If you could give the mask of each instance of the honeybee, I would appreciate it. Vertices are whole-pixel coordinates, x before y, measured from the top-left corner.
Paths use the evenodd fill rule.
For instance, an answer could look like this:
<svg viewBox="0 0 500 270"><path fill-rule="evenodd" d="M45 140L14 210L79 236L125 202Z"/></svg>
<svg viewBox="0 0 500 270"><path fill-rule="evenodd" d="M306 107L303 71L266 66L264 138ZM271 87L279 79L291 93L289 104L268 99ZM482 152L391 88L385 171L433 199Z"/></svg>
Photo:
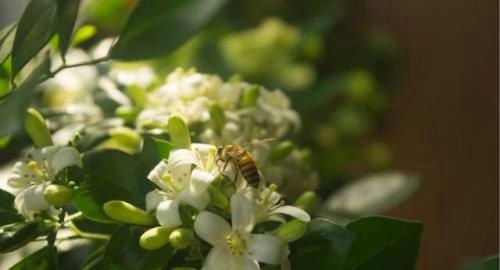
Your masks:
<svg viewBox="0 0 500 270"><path fill-rule="evenodd" d="M244 177L248 184L254 187L258 186L261 180L261 176L256 166L255 161L253 157L242 145L235 144L233 145L218 146L217 151L216 161L217 163L221 161L225 163L221 171L224 171L229 163L231 163L236 172L235 179L236 180L239 172ZM265 140L274 140L274 138ZM263 142L264 140L258 141Z"/></svg>

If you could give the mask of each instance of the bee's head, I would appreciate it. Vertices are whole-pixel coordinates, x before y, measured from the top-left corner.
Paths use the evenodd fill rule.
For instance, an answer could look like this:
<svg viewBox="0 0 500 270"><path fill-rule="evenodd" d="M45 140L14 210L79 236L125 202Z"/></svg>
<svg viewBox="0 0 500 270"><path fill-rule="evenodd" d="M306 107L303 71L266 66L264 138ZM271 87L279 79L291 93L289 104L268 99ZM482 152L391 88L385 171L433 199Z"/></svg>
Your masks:
<svg viewBox="0 0 500 270"><path fill-rule="evenodd" d="M217 156L222 157L223 153L223 148L225 147L221 146L218 146L217 149Z"/></svg>

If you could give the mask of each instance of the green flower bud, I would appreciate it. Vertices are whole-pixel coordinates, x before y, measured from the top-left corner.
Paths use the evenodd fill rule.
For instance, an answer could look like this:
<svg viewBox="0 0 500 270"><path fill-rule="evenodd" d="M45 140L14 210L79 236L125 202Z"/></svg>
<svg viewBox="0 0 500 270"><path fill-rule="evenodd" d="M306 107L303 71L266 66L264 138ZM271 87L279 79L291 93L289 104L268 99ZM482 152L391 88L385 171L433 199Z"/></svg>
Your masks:
<svg viewBox="0 0 500 270"><path fill-rule="evenodd" d="M24 127L27 133L30 137L35 145L38 147L43 147L53 145L52 139L50 133L42 116L39 112L32 108L29 108L27 111L24 123Z"/></svg>
<svg viewBox="0 0 500 270"><path fill-rule="evenodd" d="M209 109L210 119L214 128L216 132L220 133L226 122L224 111L218 104L212 104Z"/></svg>
<svg viewBox="0 0 500 270"><path fill-rule="evenodd" d="M368 71L360 70L352 73L348 78L346 87L347 91L346 93L347 97L354 101L365 101L375 90L375 81L372 75Z"/></svg>
<svg viewBox="0 0 500 270"><path fill-rule="evenodd" d="M191 144L191 140L188 127L182 119L181 117L177 116L173 116L169 118L167 127L170 137L170 139L174 146L180 148L189 148Z"/></svg>
<svg viewBox="0 0 500 270"><path fill-rule="evenodd" d="M141 235L139 243L142 248L148 250L155 250L160 248L164 246L169 240L169 236L172 231L172 228L168 228L160 226L158 227L152 228L148 230Z"/></svg>
<svg viewBox="0 0 500 270"><path fill-rule="evenodd" d="M222 209L227 209L229 206L229 202L227 198L220 190L215 187L211 185L208 187L208 191L210 195L211 199L211 203L212 203L216 206Z"/></svg>
<svg viewBox="0 0 500 270"><path fill-rule="evenodd" d="M297 219L295 219L281 225L276 229L273 232L274 235L286 241L287 242L291 242L296 240L302 237L306 231L308 226L307 222L302 221Z"/></svg>
<svg viewBox="0 0 500 270"><path fill-rule="evenodd" d="M126 127L116 127L109 130L109 133L112 139L113 139L117 142L125 146L129 147L133 149L137 149L139 146L142 140L141 136L134 130Z"/></svg>
<svg viewBox="0 0 500 270"><path fill-rule="evenodd" d="M290 141L283 141L271 149L270 156L271 161L276 162L284 159L292 152L294 148L294 144Z"/></svg>
<svg viewBox="0 0 500 270"><path fill-rule="evenodd" d="M255 106L257 102L257 100L260 94L260 86L256 85L254 85L244 90L242 95L240 105L241 103L241 107L246 108Z"/></svg>
<svg viewBox="0 0 500 270"><path fill-rule="evenodd" d="M184 249L190 246L192 242L194 239L194 235L192 231L192 230L187 229L183 228L178 228L171 232L169 236L169 241L172 246L173 247L177 249Z"/></svg>
<svg viewBox="0 0 500 270"><path fill-rule="evenodd" d="M49 204L54 206L57 207L61 207L70 201L72 197L73 193L72 189L68 187L60 185L51 184L44 189L43 195L45 199Z"/></svg>
<svg viewBox="0 0 500 270"><path fill-rule="evenodd" d="M132 107L126 106L119 106L115 111L115 115L116 115L121 118L127 123L133 123L135 120L137 116L138 112L138 110Z"/></svg>
<svg viewBox="0 0 500 270"><path fill-rule="evenodd" d="M156 223L155 218L143 210L132 205L124 201L116 200L106 202L103 206L103 211L111 218L118 221L131 224L144 225L152 225Z"/></svg>
<svg viewBox="0 0 500 270"><path fill-rule="evenodd" d="M317 201L317 195L312 191L306 191L295 201L294 205L310 213L313 212L316 207Z"/></svg>

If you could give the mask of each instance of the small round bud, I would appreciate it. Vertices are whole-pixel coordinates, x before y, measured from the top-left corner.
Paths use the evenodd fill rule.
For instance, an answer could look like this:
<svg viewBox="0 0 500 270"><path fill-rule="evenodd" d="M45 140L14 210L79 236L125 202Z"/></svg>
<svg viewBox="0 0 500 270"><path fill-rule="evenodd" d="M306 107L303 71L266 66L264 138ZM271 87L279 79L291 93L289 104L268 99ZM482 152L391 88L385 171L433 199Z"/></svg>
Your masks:
<svg viewBox="0 0 500 270"><path fill-rule="evenodd" d="M317 195L312 191L306 191L295 201L294 205L310 213L313 212L316 207L317 201Z"/></svg>
<svg viewBox="0 0 500 270"><path fill-rule="evenodd" d="M270 157L271 161L275 162L278 161L285 159L292 152L294 148L294 144L290 141L283 141L271 149Z"/></svg>
<svg viewBox="0 0 500 270"><path fill-rule="evenodd" d="M57 207L61 207L63 206L71 200L73 193L72 189L68 187L60 185L51 184L44 189L43 195L45 199L49 204L54 206Z"/></svg>
<svg viewBox="0 0 500 270"><path fill-rule="evenodd" d="M113 200L107 202L103 205L103 209L106 214L111 218L118 221L131 224L144 225L152 225L156 223L155 218L143 210L138 208L131 204L124 201Z"/></svg>
<svg viewBox="0 0 500 270"><path fill-rule="evenodd" d="M50 133L44 120L41 114L33 108L29 108L27 111L24 123L24 127L27 133L30 137L35 145L38 147L43 147L53 145L52 139Z"/></svg>
<svg viewBox="0 0 500 270"><path fill-rule="evenodd" d="M307 229L308 223L297 219L295 219L281 225L276 229L272 232L275 236L279 237L287 242L291 242L296 240L303 236Z"/></svg>
<svg viewBox="0 0 500 270"><path fill-rule="evenodd" d="M175 147L182 148L189 148L191 145L191 140L188 127L187 126L181 117L177 116L173 116L169 118L167 127L171 142L173 143Z"/></svg>
<svg viewBox="0 0 500 270"><path fill-rule="evenodd" d="M171 232L169 237L169 241L172 246L173 247L177 249L184 249L190 246L194 238L194 234L193 234L192 230L187 229L183 228L178 228Z"/></svg>
<svg viewBox="0 0 500 270"><path fill-rule="evenodd" d="M241 99L241 107L246 108L255 106L257 102L257 100L260 94L260 90L258 85L254 85L244 90Z"/></svg>
<svg viewBox="0 0 500 270"><path fill-rule="evenodd" d="M135 130L125 127L116 127L109 130L109 132L110 136L116 141L121 144L125 146L132 147L130 148L136 149L138 148L142 140L141 136Z"/></svg>
<svg viewBox="0 0 500 270"><path fill-rule="evenodd" d="M138 113L136 109L132 107L126 106L120 106L115 110L115 114L119 117L123 119L126 123L132 123L134 122L136 118Z"/></svg>
<svg viewBox="0 0 500 270"><path fill-rule="evenodd" d="M169 240L169 236L172 231L172 228L168 228L160 226L148 230L141 235L139 243L142 248L148 250L155 250L160 248L164 246Z"/></svg>

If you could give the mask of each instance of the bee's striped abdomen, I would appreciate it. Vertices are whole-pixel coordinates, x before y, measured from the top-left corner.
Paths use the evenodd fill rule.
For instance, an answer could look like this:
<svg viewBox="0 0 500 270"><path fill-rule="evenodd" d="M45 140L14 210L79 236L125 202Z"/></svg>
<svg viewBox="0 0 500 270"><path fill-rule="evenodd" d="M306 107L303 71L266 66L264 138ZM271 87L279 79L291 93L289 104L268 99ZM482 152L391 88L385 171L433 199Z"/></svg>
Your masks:
<svg viewBox="0 0 500 270"><path fill-rule="evenodd" d="M254 161L252 157L248 154L246 154L239 160L238 165L241 173L248 183L254 187L258 185L260 180L260 176Z"/></svg>

